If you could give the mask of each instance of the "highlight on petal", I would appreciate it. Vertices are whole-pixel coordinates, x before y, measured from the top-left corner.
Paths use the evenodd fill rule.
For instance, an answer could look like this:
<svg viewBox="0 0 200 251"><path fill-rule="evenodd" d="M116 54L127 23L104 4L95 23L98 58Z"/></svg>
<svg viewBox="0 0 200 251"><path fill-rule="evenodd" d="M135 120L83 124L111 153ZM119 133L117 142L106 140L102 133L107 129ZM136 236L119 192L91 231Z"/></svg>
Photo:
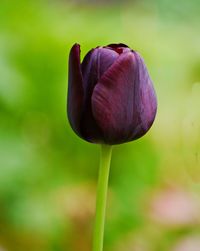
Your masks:
<svg viewBox="0 0 200 251"><path fill-rule="evenodd" d="M142 66L138 65L141 63L138 59L136 53L128 52L120 55L113 65L109 68L101 78L96 86L95 86L92 97L92 109L95 120L103 132L105 142L108 144L117 144L130 141L140 137L145 134L150 127L155 116L154 111L154 95L151 94L152 91L149 79L142 79L138 70ZM147 90L143 89L147 88Z"/></svg>
<svg viewBox="0 0 200 251"><path fill-rule="evenodd" d="M87 95L88 89L90 87L93 91L94 85L96 85L98 81L103 74L114 62L118 57L118 53L112 50L105 48L99 47L97 48L92 50L88 52L86 56L85 56L81 65L83 80L84 89Z"/></svg>
<svg viewBox="0 0 200 251"><path fill-rule="evenodd" d="M70 124L74 131L82 138L80 125L83 101L83 81L80 62L80 45L78 44L74 44L70 51L69 60L68 90L67 111Z"/></svg>

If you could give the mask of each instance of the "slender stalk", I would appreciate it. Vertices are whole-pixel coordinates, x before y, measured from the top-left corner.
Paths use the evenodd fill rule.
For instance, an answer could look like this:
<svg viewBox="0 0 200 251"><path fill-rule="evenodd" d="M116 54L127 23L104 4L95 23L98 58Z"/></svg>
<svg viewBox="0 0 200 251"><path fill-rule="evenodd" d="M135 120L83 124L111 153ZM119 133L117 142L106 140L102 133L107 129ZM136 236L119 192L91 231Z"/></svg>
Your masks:
<svg viewBox="0 0 200 251"><path fill-rule="evenodd" d="M93 246L93 251L103 251L103 247L104 229L105 215L106 207L107 191L109 175L111 157L112 153L112 146L106 145L102 145L101 152L100 164L98 182L97 192L96 199L96 208L95 223L94 227Z"/></svg>

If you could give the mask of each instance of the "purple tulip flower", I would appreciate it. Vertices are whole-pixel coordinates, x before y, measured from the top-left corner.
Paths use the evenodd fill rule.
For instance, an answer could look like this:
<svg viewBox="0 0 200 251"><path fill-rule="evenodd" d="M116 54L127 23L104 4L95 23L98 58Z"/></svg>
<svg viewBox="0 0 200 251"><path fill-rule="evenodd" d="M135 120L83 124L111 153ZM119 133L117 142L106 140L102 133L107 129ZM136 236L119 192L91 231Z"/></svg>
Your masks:
<svg viewBox="0 0 200 251"><path fill-rule="evenodd" d="M93 143L100 143L112 145L128 142L142 137L150 128L155 118L157 107L157 100L153 85L144 62L139 53L131 49L127 46L123 44L113 44L103 47L98 47L89 51L81 64L80 59L80 45L76 44L71 49L69 59L69 76L67 109L70 125L77 135L86 140Z"/></svg>

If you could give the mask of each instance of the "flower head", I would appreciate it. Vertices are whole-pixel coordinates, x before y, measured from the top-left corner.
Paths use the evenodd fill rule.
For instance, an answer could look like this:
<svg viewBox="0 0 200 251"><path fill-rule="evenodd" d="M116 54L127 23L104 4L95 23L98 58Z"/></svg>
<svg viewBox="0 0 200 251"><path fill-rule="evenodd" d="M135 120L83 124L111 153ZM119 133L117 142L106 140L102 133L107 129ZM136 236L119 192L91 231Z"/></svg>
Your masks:
<svg viewBox="0 0 200 251"><path fill-rule="evenodd" d="M93 143L118 144L134 140L143 136L150 128L155 118L157 107L157 102L155 92L145 64L138 52L132 50L127 46L123 44L113 44L103 47L98 47L89 51L81 63L80 60L80 46L76 43L71 49L69 59L69 73L68 96L67 108L69 121L73 130L82 138Z"/></svg>

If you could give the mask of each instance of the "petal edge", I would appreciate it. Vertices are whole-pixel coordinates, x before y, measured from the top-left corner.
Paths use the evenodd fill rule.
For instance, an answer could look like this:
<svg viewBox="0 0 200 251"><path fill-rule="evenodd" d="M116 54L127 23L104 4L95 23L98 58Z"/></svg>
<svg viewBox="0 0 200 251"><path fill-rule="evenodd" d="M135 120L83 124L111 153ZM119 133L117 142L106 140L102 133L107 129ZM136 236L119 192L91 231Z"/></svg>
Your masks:
<svg viewBox="0 0 200 251"><path fill-rule="evenodd" d="M71 126L75 132L75 133L81 137L82 137L81 133L81 129L80 125L82 109L84 91L83 93L83 79L81 70L80 59L80 45L78 44L74 44L70 51L69 60L68 84L68 89L67 108L67 112L69 121Z"/></svg>

